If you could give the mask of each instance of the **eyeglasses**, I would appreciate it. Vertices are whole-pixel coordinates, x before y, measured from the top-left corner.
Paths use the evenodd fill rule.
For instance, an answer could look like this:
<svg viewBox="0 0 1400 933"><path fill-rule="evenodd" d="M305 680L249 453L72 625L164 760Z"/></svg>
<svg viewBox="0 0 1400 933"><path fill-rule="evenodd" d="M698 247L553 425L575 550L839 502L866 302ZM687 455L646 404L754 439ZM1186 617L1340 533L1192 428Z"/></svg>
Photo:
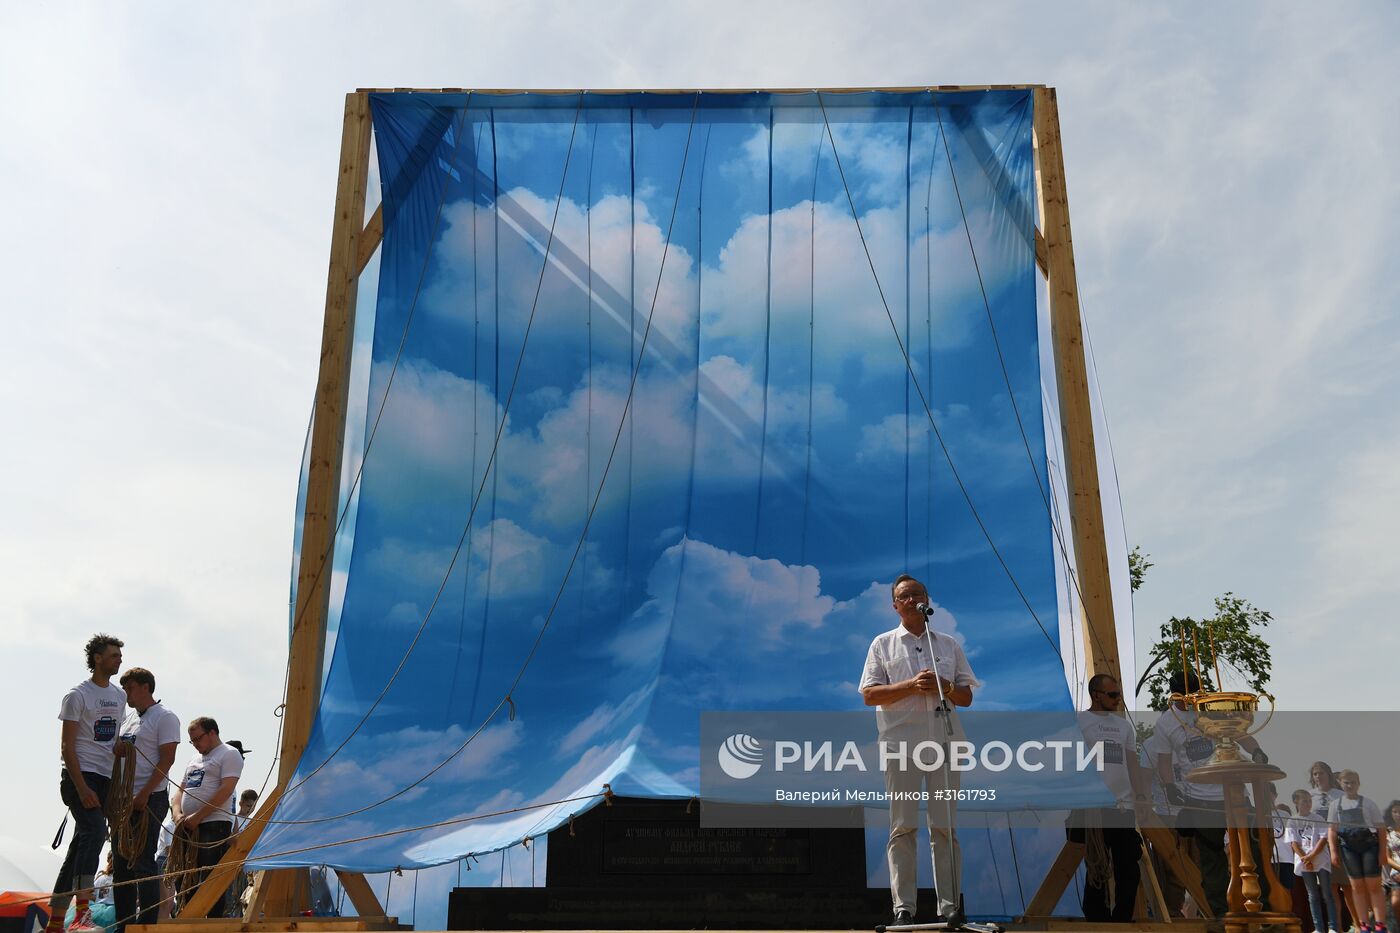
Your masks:
<svg viewBox="0 0 1400 933"><path fill-rule="evenodd" d="M189 740L192 745L196 745L202 739L209 734L207 731L203 732L197 736L191 735Z"/></svg>

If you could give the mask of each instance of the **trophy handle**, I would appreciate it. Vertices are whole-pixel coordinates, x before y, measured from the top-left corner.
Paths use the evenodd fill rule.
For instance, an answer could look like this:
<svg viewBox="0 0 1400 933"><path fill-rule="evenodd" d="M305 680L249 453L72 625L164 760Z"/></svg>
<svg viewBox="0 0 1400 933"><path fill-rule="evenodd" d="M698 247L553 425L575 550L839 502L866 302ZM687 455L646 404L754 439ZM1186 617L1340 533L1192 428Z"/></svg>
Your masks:
<svg viewBox="0 0 1400 933"><path fill-rule="evenodd" d="M1258 696L1267 697L1270 702L1270 709L1264 723L1252 730L1245 734L1251 736L1260 732L1269 724L1276 709L1276 702L1274 697L1270 694L1261 692Z"/></svg>

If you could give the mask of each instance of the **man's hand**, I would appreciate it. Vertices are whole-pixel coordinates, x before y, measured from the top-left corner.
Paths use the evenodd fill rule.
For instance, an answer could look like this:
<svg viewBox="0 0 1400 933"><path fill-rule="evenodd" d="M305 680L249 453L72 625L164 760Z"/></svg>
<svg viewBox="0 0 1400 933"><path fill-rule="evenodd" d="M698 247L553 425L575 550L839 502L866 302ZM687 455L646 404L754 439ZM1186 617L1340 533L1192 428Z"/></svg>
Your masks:
<svg viewBox="0 0 1400 933"><path fill-rule="evenodd" d="M914 688L922 692L936 692L943 695L939 688L939 680L934 672L928 669L924 669L919 672L913 680L913 684Z"/></svg>
<svg viewBox="0 0 1400 933"><path fill-rule="evenodd" d="M1304 871L1314 871L1313 862L1313 856L1303 856L1301 860L1302 867Z"/></svg>
<svg viewBox="0 0 1400 933"><path fill-rule="evenodd" d="M84 782L75 782L75 788L78 794L82 806L87 809L93 809L100 806L101 802L96 793Z"/></svg>
<svg viewBox="0 0 1400 933"><path fill-rule="evenodd" d="M133 812L142 812L146 809L151 791L147 789L143 789L134 795L132 803L132 808Z"/></svg>
<svg viewBox="0 0 1400 933"><path fill-rule="evenodd" d="M1178 807L1183 806L1185 801L1184 794L1176 784L1172 783L1164 785L1164 791L1169 803Z"/></svg>

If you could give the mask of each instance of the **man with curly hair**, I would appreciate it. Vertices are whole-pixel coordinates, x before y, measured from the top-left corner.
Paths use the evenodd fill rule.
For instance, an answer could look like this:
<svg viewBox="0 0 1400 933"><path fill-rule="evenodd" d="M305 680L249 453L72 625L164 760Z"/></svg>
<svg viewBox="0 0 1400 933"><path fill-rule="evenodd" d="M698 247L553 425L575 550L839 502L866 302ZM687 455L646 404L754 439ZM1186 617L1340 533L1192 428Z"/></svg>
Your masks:
<svg viewBox="0 0 1400 933"><path fill-rule="evenodd" d="M109 832L103 811L114 763L114 749L125 712L127 694L110 680L121 670L123 641L99 632L85 644L86 663L91 675L63 697L58 718L62 721L60 795L74 817L75 830L54 887L47 933L62 933L65 914L74 892L78 892L73 929L92 928L88 901L101 850Z"/></svg>

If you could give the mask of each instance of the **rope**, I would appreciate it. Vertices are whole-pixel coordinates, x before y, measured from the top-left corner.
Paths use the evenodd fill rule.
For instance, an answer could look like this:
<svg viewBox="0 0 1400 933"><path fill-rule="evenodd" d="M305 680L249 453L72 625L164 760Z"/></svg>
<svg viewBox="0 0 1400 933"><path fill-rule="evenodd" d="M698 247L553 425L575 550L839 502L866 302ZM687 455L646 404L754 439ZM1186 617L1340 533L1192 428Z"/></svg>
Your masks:
<svg viewBox="0 0 1400 933"><path fill-rule="evenodd" d="M1085 842L1085 879L1087 887L1096 887L1106 891L1107 908L1112 911L1116 900L1113 882L1114 874L1112 861L1103 830L1103 814L1101 810L1091 809L1078 811L1082 819Z"/></svg>
<svg viewBox="0 0 1400 933"><path fill-rule="evenodd" d="M1077 569L1071 560L1064 537L1062 523L1057 521L1034 458L1001 347L976 251L941 115L941 109L935 104L934 109L955 195L958 205L993 343L1014 416L1035 482L1051 522L1053 533L1064 560L1068 575L1086 618L1091 623L1086 627L1100 651L1108 653L1092 622L1092 618L1078 579ZM1025 120L1025 111L1016 125L1017 131ZM1130 722L1134 721L1125 704L1125 711ZM1118 654L1116 645L1111 653L1115 658Z"/></svg>
<svg viewBox="0 0 1400 933"><path fill-rule="evenodd" d="M149 827L150 816L148 808L144 808L133 822L134 790L137 750L134 744L126 742L118 742L114 749L115 760L111 783L104 808L104 812L112 829L112 850L115 855L126 859L128 867L134 867L143 850Z"/></svg>
<svg viewBox="0 0 1400 933"><path fill-rule="evenodd" d="M1008 837L1010 841L1012 856L1012 860L1016 878L1019 898L1021 902L1022 914L1026 912L1026 902L1019 865L1019 860L1016 848L1013 828L1008 818Z"/></svg>
<svg viewBox="0 0 1400 933"><path fill-rule="evenodd" d="M1012 586L1055 653L1063 661L1058 646L1045 627L994 541L955 465L924 391L913 370L912 362L888 303L866 239L834 139L820 90L817 97L829 141L851 212L883 307L914 387L952 475L974 519Z"/></svg>
<svg viewBox="0 0 1400 933"><path fill-rule="evenodd" d="M260 855L259 860L276 859L410 833L451 826L605 797L608 792L601 792L444 820L418 826L396 829ZM185 879L197 872L212 870L212 867L202 869L193 863L193 853L197 843L189 837L190 829L182 826L176 833L167 856L167 869L163 876L166 880ZM18 906L43 903L60 898L71 898L90 889L84 888L20 899L13 902ZM245 857L231 862L225 868L242 870L252 858ZM136 885L147 879L131 879L112 883L112 888L129 885ZM139 912L114 922L118 924L130 922L138 916ZM180 896L178 892L174 897L163 899L160 904L175 900ZM462 858L477 859L474 853ZM388 900L386 891L385 906Z"/></svg>
<svg viewBox="0 0 1400 933"><path fill-rule="evenodd" d="M442 596L470 531L485 490L487 478L494 475L494 466L515 394L536 315L560 208L583 99L580 95L564 165L549 236L545 249L530 314L527 320L510 387L505 400L491 450L467 520L441 583L413 638L381 692L351 730L329 755L284 793L283 798L307 782L335 758L369 719L397 680L418 643ZM416 782L373 804L336 816L286 822L303 824L325 822L359 814L396 798L419 784L447 763L443 763ZM487 718L488 723L500 707L499 703ZM480 733L479 729L468 741Z"/></svg>
<svg viewBox="0 0 1400 933"><path fill-rule="evenodd" d="M995 876L998 891L1002 906L1002 914L1008 914L1007 906L992 835L990 825L990 817L988 817L984 824L986 830L988 845Z"/></svg>
<svg viewBox="0 0 1400 933"><path fill-rule="evenodd" d="M183 905L187 894L198 884L191 884L193 874L200 870L197 863L199 845L196 838L197 828L186 825L176 827L167 855L164 877L174 885L176 889L174 900Z"/></svg>

